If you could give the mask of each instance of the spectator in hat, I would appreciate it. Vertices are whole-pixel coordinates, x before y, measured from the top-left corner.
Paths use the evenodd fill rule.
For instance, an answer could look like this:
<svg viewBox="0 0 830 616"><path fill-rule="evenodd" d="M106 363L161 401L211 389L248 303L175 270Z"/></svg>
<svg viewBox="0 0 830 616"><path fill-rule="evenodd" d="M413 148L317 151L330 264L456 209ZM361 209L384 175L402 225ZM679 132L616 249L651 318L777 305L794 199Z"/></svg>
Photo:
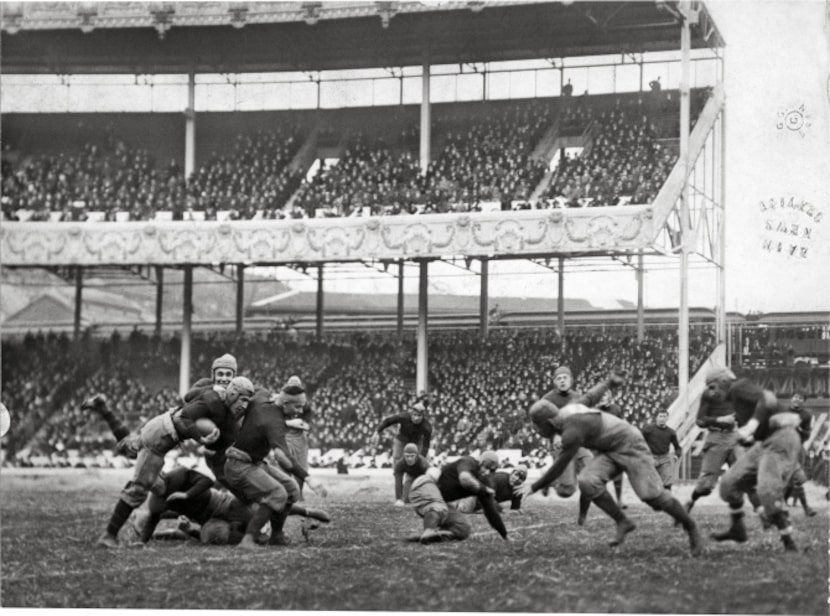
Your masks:
<svg viewBox="0 0 830 616"><path fill-rule="evenodd" d="M383 419L376 429L375 433L372 438L372 446L376 448L382 431L395 424L399 426L398 432L393 443L393 449L392 453L394 469L403 456L404 447L411 442L420 449L420 454L426 458L428 454L433 430L431 423L425 418L426 412L426 402L419 400L410 407L409 411ZM395 506L401 507L405 504L402 498L403 486L403 474L395 471Z"/></svg>

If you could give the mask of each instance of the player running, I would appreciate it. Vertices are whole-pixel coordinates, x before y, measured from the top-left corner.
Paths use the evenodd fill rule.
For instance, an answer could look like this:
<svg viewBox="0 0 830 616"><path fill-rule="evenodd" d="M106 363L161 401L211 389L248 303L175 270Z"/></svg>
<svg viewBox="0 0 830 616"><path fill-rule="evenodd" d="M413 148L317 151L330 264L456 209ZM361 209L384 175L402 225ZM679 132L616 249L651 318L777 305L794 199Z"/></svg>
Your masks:
<svg viewBox="0 0 830 616"><path fill-rule="evenodd" d="M637 528L606 490L606 484L622 471L626 473L633 490L640 499L656 510L662 510L681 523L688 535L692 556L702 553L702 542L695 523L681 504L663 487L661 479L655 467L652 455L640 431L626 421L580 403L570 404L561 409L542 398L531 407L530 414L535 424L542 423L549 431L562 435L562 452L553 465L533 484L525 484L519 488L519 493L526 497L548 486L560 475L582 447L595 451L596 455L579 474L577 479L580 491L617 523L617 533L609 545L616 546L622 544L627 534Z"/></svg>

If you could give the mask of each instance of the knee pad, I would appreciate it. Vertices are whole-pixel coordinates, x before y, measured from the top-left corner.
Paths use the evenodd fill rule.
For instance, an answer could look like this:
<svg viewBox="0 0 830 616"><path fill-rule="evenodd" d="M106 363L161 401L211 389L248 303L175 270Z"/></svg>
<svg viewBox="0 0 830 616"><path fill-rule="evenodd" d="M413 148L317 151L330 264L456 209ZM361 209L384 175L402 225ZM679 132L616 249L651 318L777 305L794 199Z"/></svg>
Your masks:
<svg viewBox="0 0 830 616"><path fill-rule="evenodd" d="M460 540L466 539L470 536L472 528L470 524L466 522L461 523L457 523L453 525L451 529L455 536Z"/></svg>
<svg viewBox="0 0 830 616"><path fill-rule="evenodd" d="M286 490L287 496L287 502L292 504L300 500L301 493L299 485L296 480L290 482L287 486L284 486Z"/></svg>
<svg viewBox="0 0 830 616"><path fill-rule="evenodd" d="M466 516L457 512L450 512L441 520L441 528L451 531L455 539L463 540L469 537L472 531L472 527Z"/></svg>
<svg viewBox="0 0 830 616"><path fill-rule="evenodd" d="M600 495L605 489L605 485L589 475L584 477L580 476L578 479L578 484L580 492L588 498L592 499Z"/></svg>
<svg viewBox="0 0 830 616"><path fill-rule="evenodd" d="M122 500L133 507L138 507L144 502L148 494L148 487L136 482L130 482L122 491L121 496Z"/></svg>
<svg viewBox="0 0 830 616"><path fill-rule="evenodd" d="M264 505L273 511L278 512L283 510L288 505L288 494L282 486L279 486L266 495L265 497L259 500L259 504Z"/></svg>
<svg viewBox="0 0 830 616"><path fill-rule="evenodd" d="M576 488L573 486L556 486L555 491L558 496L562 498L568 498L576 492Z"/></svg>

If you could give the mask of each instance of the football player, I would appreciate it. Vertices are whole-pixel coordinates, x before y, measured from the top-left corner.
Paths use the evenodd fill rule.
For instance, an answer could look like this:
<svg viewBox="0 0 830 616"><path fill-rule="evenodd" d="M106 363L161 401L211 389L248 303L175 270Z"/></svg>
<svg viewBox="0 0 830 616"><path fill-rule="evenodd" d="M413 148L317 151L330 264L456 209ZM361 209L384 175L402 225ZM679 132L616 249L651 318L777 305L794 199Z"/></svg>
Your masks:
<svg viewBox="0 0 830 616"><path fill-rule="evenodd" d="M636 495L655 510L662 510L681 523L688 535L692 556L702 553L702 544L696 525L684 508L663 486L662 481L655 467L652 455L640 431L626 421L580 403L571 403L560 409L548 400L542 399L531 405L530 414L535 424L544 424L549 431L562 435L562 452L553 465L545 471L541 478L531 484L526 483L518 489L525 498L551 484L565 469L581 448L591 448L596 454L577 477L580 491L617 523L617 533L610 546L621 545L628 534L637 528L606 490L606 484L622 471L626 473Z"/></svg>
<svg viewBox="0 0 830 616"><path fill-rule="evenodd" d="M727 471L721 479L720 496L730 507L731 526L725 531L713 534L712 538L718 541L730 540L743 543L748 539L743 521L743 495L756 489L767 519L778 529L783 546L786 551L797 551L784 502L784 492L790 479L799 467L799 455L802 449L799 428L809 431L810 414L803 415L790 408L786 408L779 403L774 393L756 386L754 414L737 432L739 441L743 443L754 443ZM713 394L717 399L724 399L731 390L730 378L723 378L718 381L718 385Z"/></svg>
<svg viewBox="0 0 830 616"><path fill-rule="evenodd" d="M232 491L245 503L258 505L247 525L239 547L245 549L255 549L259 547L257 541L261 529L270 521L272 530L269 545L286 545L287 541L282 529L292 506L299 499L299 487L294 478L269 456L274 452L282 452L281 458L293 463L286 454L284 416L275 403L276 397L268 390L260 388L253 395L233 444L225 453L226 457L224 472L225 479ZM312 482L306 473L304 477L312 490L324 492L320 482ZM295 471L302 473L301 467Z"/></svg>
<svg viewBox="0 0 830 616"><path fill-rule="evenodd" d="M372 447L376 447L383 430L393 425L399 425L398 432L393 443L393 471L395 484L395 506L401 507L405 504L403 498L403 474L394 471L397 466L397 462L402 458L405 445L411 442L417 446L422 456L427 457L429 450L433 428L431 424L425 417L427 411L426 402L418 399L411 407L408 412L388 417L382 420L376 429L371 442Z"/></svg>
<svg viewBox="0 0 830 616"><path fill-rule="evenodd" d="M485 478L499 467L498 455L492 451L487 451L477 460L469 456L462 456L457 460L442 467L436 480L427 472L413 481L410 493L410 500L416 512L423 520L423 531L419 538L420 542L424 544L444 540L463 540L470 536L471 526L464 513L450 508L446 503L474 495L479 501L483 512L490 525L506 540L507 531L502 520L494 498L495 491L485 483Z"/></svg>
<svg viewBox="0 0 830 616"><path fill-rule="evenodd" d="M146 543L152 536L158 523L167 512L187 517L189 530L194 531L200 526L199 538L203 543L224 544L237 544L241 541L246 527L252 516L251 509L228 491L215 489L211 478L193 469L178 466L168 472L162 472L152 486L146 509L139 510L135 525L141 541ZM290 515L297 515L328 523L331 518L326 512L293 504ZM226 527L217 523L209 524L210 520L226 522Z"/></svg>
<svg viewBox="0 0 830 616"><path fill-rule="evenodd" d="M118 533L134 509L138 508L146 499L150 488L163 468L165 455L182 441L189 438L208 444L216 442L222 432L233 433L237 428L236 420L243 414L254 391L253 385L246 377L235 377L223 392L207 389L181 408L158 415L144 424L139 433L140 445L132 479L125 487L111 515L106 529L97 542L100 547L118 548ZM201 418L211 419L215 429L209 434L203 435L195 423Z"/></svg>
<svg viewBox="0 0 830 616"><path fill-rule="evenodd" d="M500 511L503 511L502 503L510 502L510 510L519 511L521 506L522 498L517 489L527 480L527 467L521 466L511 469L499 469L484 479L494 491L494 497ZM476 513L481 511L481 505L477 497L472 496L461 500L450 502L449 506L463 513Z"/></svg>

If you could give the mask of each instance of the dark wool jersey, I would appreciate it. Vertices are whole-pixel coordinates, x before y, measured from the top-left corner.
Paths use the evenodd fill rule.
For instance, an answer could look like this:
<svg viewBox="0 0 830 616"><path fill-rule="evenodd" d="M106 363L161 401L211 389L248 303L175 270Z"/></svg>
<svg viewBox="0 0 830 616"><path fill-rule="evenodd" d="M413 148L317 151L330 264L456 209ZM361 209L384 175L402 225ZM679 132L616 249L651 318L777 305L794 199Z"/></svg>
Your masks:
<svg viewBox="0 0 830 616"><path fill-rule="evenodd" d="M560 408L569 404L576 403L591 407L597 404L609 387L608 383L600 383L592 388L584 394L571 390L564 394L557 390L553 390L545 394L542 398ZM545 438L551 439L555 436L555 432L551 419L551 411L547 410L540 410L530 413L530 418L536 431Z"/></svg>
<svg viewBox="0 0 830 616"><path fill-rule="evenodd" d="M204 446L213 453L211 455L222 453L231 445L235 438L238 426L234 420L232 426L228 424L228 430L223 430L220 426L220 437L214 443ZM192 401L206 391L215 391L212 379L205 377L195 382L192 387L183 397L185 404Z"/></svg>
<svg viewBox="0 0 830 616"><path fill-rule="evenodd" d="M811 436L813 421L813 416L807 409L803 408L796 412L798 412L801 421L798 427L798 431L802 442L804 442Z"/></svg>
<svg viewBox="0 0 830 616"><path fill-rule="evenodd" d="M389 417L383 420L376 430L379 434L388 427L397 424L399 425L399 429L395 439L404 443L411 443L420 444L421 455L427 455L431 439L432 431L432 427L429 421L424 417L420 423L414 423L408 413L405 413Z"/></svg>
<svg viewBox="0 0 830 616"><path fill-rule="evenodd" d="M462 456L457 460L443 466L437 484L444 501L449 502L470 496L477 496L483 512L489 523L502 537L506 537L507 532L493 497L485 492L481 493L473 492L464 487L460 480L460 474L466 472L473 476L476 480L482 484L482 491L487 484L480 472L480 466L477 460L468 456Z"/></svg>
<svg viewBox="0 0 830 616"><path fill-rule="evenodd" d="M581 447L601 452L607 451L612 444L605 441L602 434L603 428L602 414L599 410L570 416L564 420L561 438L562 450L554 463L532 486L533 490L537 491L553 482L562 473ZM623 420L614 419L607 421L628 424ZM635 432L636 428L631 427Z"/></svg>
<svg viewBox="0 0 830 616"><path fill-rule="evenodd" d="M394 466L393 471L396 474L404 474L409 475L412 480L426 473L429 467L429 464L424 456L418 455L414 464L410 465L406 464L406 460L402 457Z"/></svg>
<svg viewBox="0 0 830 616"><path fill-rule="evenodd" d="M250 455L254 464L266 458L272 449L279 448L284 452L288 451L285 440L285 425L282 413L271 400L271 392L261 388L256 390L248 405L244 420L235 440L232 446Z"/></svg>
<svg viewBox="0 0 830 616"><path fill-rule="evenodd" d="M652 453L652 454L660 456L668 454L670 445L674 445L674 453L680 452L680 447L675 430L667 426L660 427L656 423L647 425L642 429L642 433Z"/></svg>
<svg viewBox="0 0 830 616"><path fill-rule="evenodd" d="M811 429L812 417L810 413L803 408L801 412L796 412L784 407L777 400L773 403L766 403L758 404L753 418L760 423L754 434L755 441L762 441L772 434L776 430L770 424L770 419L775 415L781 413L796 413L799 417L800 423L796 428L803 441L805 432L808 436Z"/></svg>
<svg viewBox="0 0 830 616"><path fill-rule="evenodd" d="M582 394L577 390L571 389L565 392L558 389L553 389L543 395L543 399L547 400L555 405L559 408L561 408L569 403L577 401Z"/></svg>
<svg viewBox="0 0 830 616"><path fill-rule="evenodd" d="M612 415L619 418L623 418L623 412L621 407L614 403L612 403L606 406L599 406L598 408L603 411Z"/></svg>
<svg viewBox="0 0 830 616"><path fill-rule="evenodd" d="M495 499L498 503L510 501L512 510L516 510L520 508L522 497L513 493L513 488L510 484L510 472L500 470L485 478L486 483L495 490Z"/></svg>
<svg viewBox="0 0 830 616"><path fill-rule="evenodd" d="M732 429L726 425L717 423L715 419L734 413L737 427L743 426L752 417L757 403L762 397L762 388L748 379L742 378L732 383L729 388L724 400L717 400L705 390L702 396L696 422L699 427L706 428L713 428Z"/></svg>
<svg viewBox="0 0 830 616"><path fill-rule="evenodd" d="M182 440L190 438L198 441L202 436L196 428L195 423L197 419L204 418L211 419L219 429L221 434L226 432L233 433L236 428L236 423L231 413L227 408L221 395L212 389L204 389L195 397L173 413L172 418L177 432Z"/></svg>
<svg viewBox="0 0 830 616"><path fill-rule="evenodd" d="M183 492L187 493L187 498L172 501L166 505L168 509L178 514L186 516L197 523L202 524L208 520L207 508L210 502L210 493L214 482L207 476L197 471L183 467L177 467L164 475L165 488L164 495L165 499L175 492Z"/></svg>
<svg viewBox="0 0 830 616"><path fill-rule="evenodd" d="M732 405L736 414L736 422L739 427L746 424L755 412L757 403L760 401L763 395L763 388L745 377L737 380L730 386L727 399Z"/></svg>

